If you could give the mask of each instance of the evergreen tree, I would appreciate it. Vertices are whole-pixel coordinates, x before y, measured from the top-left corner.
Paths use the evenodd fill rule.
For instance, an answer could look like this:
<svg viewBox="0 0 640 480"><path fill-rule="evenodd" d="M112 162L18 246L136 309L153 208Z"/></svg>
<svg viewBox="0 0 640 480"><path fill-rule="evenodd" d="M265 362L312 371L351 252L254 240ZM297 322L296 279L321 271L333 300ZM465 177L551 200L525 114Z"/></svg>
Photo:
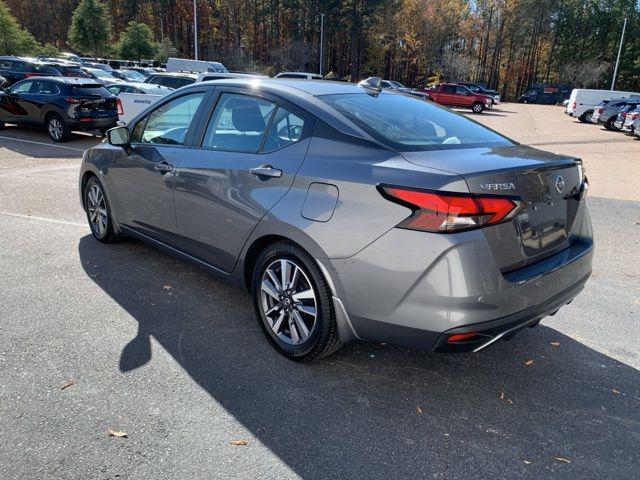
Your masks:
<svg viewBox="0 0 640 480"><path fill-rule="evenodd" d="M71 26L69 32L69 43L81 52L91 54L97 56L101 56L106 52L110 34L110 20L106 6L98 0L82 0L73 13Z"/></svg>
<svg viewBox="0 0 640 480"><path fill-rule="evenodd" d="M149 59L154 57L158 48L158 44L154 41L153 34L149 26L142 22L130 21L125 30L121 35L116 47L117 51L122 58L136 60Z"/></svg>

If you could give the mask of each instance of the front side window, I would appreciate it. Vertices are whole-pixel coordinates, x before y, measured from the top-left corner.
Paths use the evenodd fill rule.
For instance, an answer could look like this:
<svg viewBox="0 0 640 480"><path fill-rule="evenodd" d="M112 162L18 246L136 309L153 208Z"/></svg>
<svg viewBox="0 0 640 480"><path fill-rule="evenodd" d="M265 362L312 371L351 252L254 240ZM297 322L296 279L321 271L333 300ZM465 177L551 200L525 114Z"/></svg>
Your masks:
<svg viewBox="0 0 640 480"><path fill-rule="evenodd" d="M468 89L466 87L462 86L458 86L456 89L456 93L460 95L467 95L470 93Z"/></svg>
<svg viewBox="0 0 640 480"><path fill-rule="evenodd" d="M274 104L265 100L245 95L225 93L221 96L209 122L202 145L204 147L219 150L254 153L259 150L266 129L275 108Z"/></svg>
<svg viewBox="0 0 640 480"><path fill-rule="evenodd" d="M267 152L279 149L296 142L301 139L304 125L304 119L279 106L272 121L264 142L262 150Z"/></svg>
<svg viewBox="0 0 640 480"><path fill-rule="evenodd" d="M49 95L58 94L59 90L57 86L53 83L48 81L36 81L31 93Z"/></svg>
<svg viewBox="0 0 640 480"><path fill-rule="evenodd" d="M183 96L175 99L159 107L153 111L145 118L147 123L141 127L145 120L141 120L135 128L132 137L133 140L148 144L175 145L183 145L189 128L205 94L200 92Z"/></svg>
<svg viewBox="0 0 640 480"><path fill-rule="evenodd" d="M419 151L458 148L473 148L513 144L508 139L460 115L421 99L385 92L376 95L361 93L326 95L317 97L339 112L380 142L397 151Z"/></svg>

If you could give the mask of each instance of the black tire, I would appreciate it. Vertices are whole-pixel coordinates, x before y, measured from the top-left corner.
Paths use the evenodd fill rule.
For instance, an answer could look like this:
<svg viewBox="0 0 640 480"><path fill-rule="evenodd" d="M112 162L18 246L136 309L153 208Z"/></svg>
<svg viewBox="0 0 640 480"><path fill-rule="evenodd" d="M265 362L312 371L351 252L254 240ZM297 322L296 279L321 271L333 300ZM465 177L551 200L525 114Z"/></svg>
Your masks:
<svg viewBox="0 0 640 480"><path fill-rule="evenodd" d="M45 122L45 126L49 135L51 139L58 143L67 141L70 138L71 132L61 116L56 113L52 113L47 116Z"/></svg>
<svg viewBox="0 0 640 480"><path fill-rule="evenodd" d="M613 117L609 119L604 123L605 128L609 130L615 130L614 121L615 123L615 118Z"/></svg>
<svg viewBox="0 0 640 480"><path fill-rule="evenodd" d="M112 219L111 209L104 189L97 177L93 176L86 183L83 194L85 211L92 234L98 241L105 243L113 243L119 240L120 236L115 232ZM92 207L95 203L90 196L95 189L99 191L103 200L102 206L106 211L104 222L104 228L91 218L97 218L92 216L95 211ZM99 215L98 211L95 215Z"/></svg>
<svg viewBox="0 0 640 480"><path fill-rule="evenodd" d="M6 125L1 119L0 122L0 130L4 129Z"/></svg>
<svg viewBox="0 0 640 480"><path fill-rule="evenodd" d="M592 123L592 120L593 110L589 110L585 112L579 117L579 121L583 123Z"/></svg>
<svg viewBox="0 0 640 480"><path fill-rule="evenodd" d="M339 341L331 291L320 269L313 258L304 250L289 242L282 241L269 245L262 253L255 263L252 279L252 293L257 320L267 339L276 350L287 358L297 361L309 361L329 355L339 349L341 345ZM298 331L293 320L288 321L289 317L285 316L281 323L280 336L275 333L267 319L264 305L267 300L263 299L262 280L268 276L267 269L277 264L278 260L285 260L300 268L304 276L300 275L297 285L306 284L300 288L308 290L310 286L315 296L315 318L306 340L294 345L284 340L293 337L291 329Z"/></svg>
<svg viewBox="0 0 640 480"><path fill-rule="evenodd" d="M471 108L474 113L481 113L484 111L485 107L483 103L481 102L476 102L472 104Z"/></svg>

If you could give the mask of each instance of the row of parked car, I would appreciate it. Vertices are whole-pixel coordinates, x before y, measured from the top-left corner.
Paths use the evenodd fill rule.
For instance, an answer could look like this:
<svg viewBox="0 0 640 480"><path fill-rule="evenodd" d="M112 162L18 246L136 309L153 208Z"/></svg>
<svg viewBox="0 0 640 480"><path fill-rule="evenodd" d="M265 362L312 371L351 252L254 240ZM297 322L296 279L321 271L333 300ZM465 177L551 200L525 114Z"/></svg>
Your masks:
<svg viewBox="0 0 640 480"><path fill-rule="evenodd" d="M599 124L610 130L623 132L640 138L640 93L621 91L586 89L574 89L567 103L565 113L576 118L583 123L592 123Z"/></svg>

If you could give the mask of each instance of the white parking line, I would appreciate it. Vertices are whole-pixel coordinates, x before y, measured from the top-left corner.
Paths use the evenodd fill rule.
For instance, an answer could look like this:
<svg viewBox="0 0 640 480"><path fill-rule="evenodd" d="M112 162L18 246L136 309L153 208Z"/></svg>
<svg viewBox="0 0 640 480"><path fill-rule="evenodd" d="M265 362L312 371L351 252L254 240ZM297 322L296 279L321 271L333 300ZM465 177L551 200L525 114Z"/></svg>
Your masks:
<svg viewBox="0 0 640 480"><path fill-rule="evenodd" d="M84 149L54 144L43 142L41 142L10 137L0 136L0 139L11 140L17 142L34 144L43 146L60 148L65 149L83 152L87 149Z"/></svg>
<svg viewBox="0 0 640 480"><path fill-rule="evenodd" d="M0 215L5 216L26 219L35 220L65 225L88 228L88 225L84 223L44 217L35 216L15 213L7 212L0 211Z"/></svg>

